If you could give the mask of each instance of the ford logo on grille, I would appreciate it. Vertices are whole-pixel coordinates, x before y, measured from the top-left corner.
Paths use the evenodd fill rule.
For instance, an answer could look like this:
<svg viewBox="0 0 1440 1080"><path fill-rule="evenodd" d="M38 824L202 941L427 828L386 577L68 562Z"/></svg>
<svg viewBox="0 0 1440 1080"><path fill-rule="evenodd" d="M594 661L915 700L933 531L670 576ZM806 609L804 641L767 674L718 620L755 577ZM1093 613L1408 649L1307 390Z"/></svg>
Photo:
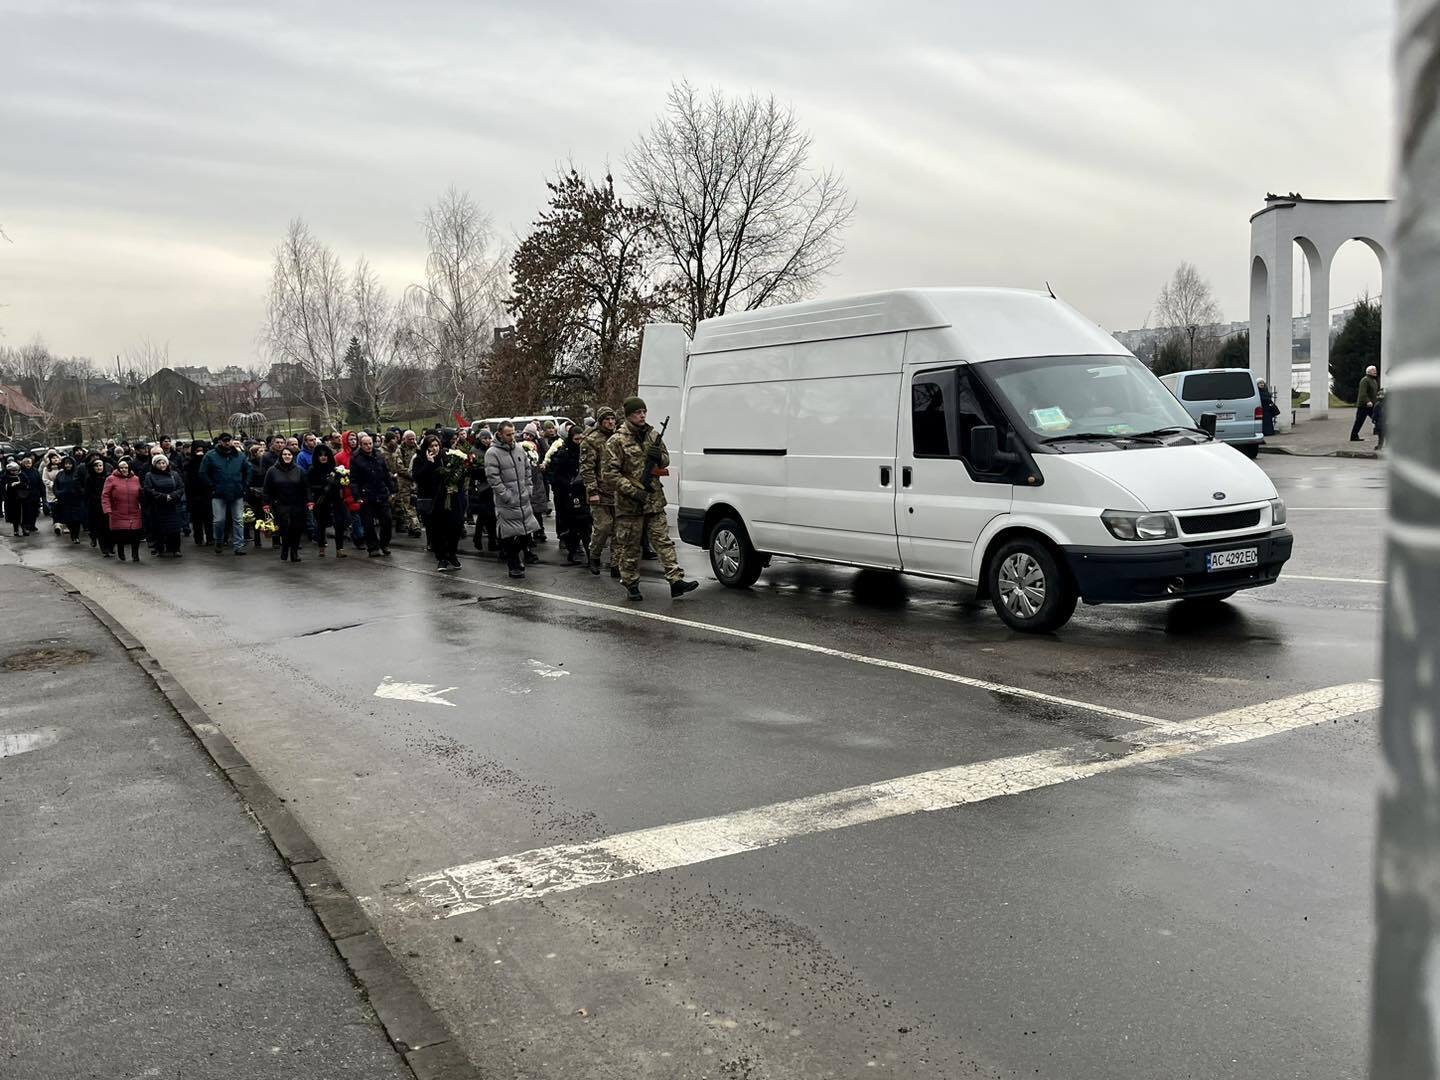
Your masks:
<svg viewBox="0 0 1440 1080"><path fill-rule="evenodd" d="M1219 501L1223 501L1226 497L1226 493L1219 491L1212 493L1212 499Z"/></svg>

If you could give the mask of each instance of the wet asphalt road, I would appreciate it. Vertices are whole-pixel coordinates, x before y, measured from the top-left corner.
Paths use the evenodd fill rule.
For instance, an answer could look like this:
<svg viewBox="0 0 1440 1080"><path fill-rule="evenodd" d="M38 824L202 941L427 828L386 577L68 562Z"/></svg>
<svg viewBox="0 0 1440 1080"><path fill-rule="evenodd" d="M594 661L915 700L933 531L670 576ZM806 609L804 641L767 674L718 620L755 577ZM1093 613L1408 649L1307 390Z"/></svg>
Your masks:
<svg viewBox="0 0 1440 1080"><path fill-rule="evenodd" d="M211 713L304 822L487 1075L525 1077L1049 1076L1054 1077L1347 1077L1363 1075L1376 753L1373 714L985 802L819 833L769 848L435 921L403 909L406 880L444 867L744 809L900 776L1134 733L1137 723L1101 711L979 689L937 677L633 615L615 583L546 560L516 592L497 563L466 558L463 573L441 577L416 545L385 561L188 555L179 563L114 564L45 537L25 542L24 562L56 570L111 609ZM643 610L1176 721L1378 676L1383 471L1375 461L1262 458L1290 506L1297 551L1282 581L1201 618L1172 607L1083 608L1056 638L1017 637L955 587L797 564L776 564L749 593L721 590L697 549L680 549L703 590L674 605L654 580ZM385 678L440 687L454 707L373 696Z"/></svg>

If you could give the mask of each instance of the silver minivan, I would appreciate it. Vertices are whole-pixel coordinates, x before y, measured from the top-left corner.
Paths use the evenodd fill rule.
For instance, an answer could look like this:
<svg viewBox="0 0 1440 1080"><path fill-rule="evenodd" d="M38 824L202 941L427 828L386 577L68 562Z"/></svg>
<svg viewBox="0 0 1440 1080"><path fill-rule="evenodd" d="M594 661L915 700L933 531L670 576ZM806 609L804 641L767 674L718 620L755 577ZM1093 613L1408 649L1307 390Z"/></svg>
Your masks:
<svg viewBox="0 0 1440 1080"><path fill-rule="evenodd" d="M1227 368L1184 371L1162 376L1161 381L1183 405L1198 425L1203 414L1212 413L1216 418L1216 439L1234 446L1251 458L1257 457L1263 439L1263 410L1258 388L1249 369Z"/></svg>

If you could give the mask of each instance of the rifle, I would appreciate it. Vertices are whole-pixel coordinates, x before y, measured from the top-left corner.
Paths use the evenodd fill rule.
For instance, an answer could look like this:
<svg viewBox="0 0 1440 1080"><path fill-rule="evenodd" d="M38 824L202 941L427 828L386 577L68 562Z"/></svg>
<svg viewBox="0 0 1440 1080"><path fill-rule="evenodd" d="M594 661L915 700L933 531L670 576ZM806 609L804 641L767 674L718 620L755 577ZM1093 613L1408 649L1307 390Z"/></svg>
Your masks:
<svg viewBox="0 0 1440 1080"><path fill-rule="evenodd" d="M663 422L656 439L646 457L646 466L644 479L641 486L647 492L653 491L653 482L656 477L668 475L668 469L661 467L659 463L659 448L669 424L671 418L667 416Z"/></svg>

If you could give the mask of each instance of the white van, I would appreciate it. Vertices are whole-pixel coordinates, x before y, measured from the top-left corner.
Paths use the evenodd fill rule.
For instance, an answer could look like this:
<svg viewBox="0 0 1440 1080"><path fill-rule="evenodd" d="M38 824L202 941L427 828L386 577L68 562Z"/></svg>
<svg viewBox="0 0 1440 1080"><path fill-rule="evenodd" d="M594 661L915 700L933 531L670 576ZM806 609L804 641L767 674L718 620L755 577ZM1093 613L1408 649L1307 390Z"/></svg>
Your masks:
<svg viewBox="0 0 1440 1080"><path fill-rule="evenodd" d="M895 291L749 311L702 322L692 342L678 325L649 325L642 346L640 389L654 423L668 415L676 525L683 541L708 549L716 577L728 587L749 587L774 555L898 571L974 585L1012 629L1047 633L1068 621L1076 604L1225 599L1237 590L1273 583L1292 550L1284 505L1266 474L1238 451L1212 439L1149 370L1104 331L1048 294L990 287Z"/></svg>

